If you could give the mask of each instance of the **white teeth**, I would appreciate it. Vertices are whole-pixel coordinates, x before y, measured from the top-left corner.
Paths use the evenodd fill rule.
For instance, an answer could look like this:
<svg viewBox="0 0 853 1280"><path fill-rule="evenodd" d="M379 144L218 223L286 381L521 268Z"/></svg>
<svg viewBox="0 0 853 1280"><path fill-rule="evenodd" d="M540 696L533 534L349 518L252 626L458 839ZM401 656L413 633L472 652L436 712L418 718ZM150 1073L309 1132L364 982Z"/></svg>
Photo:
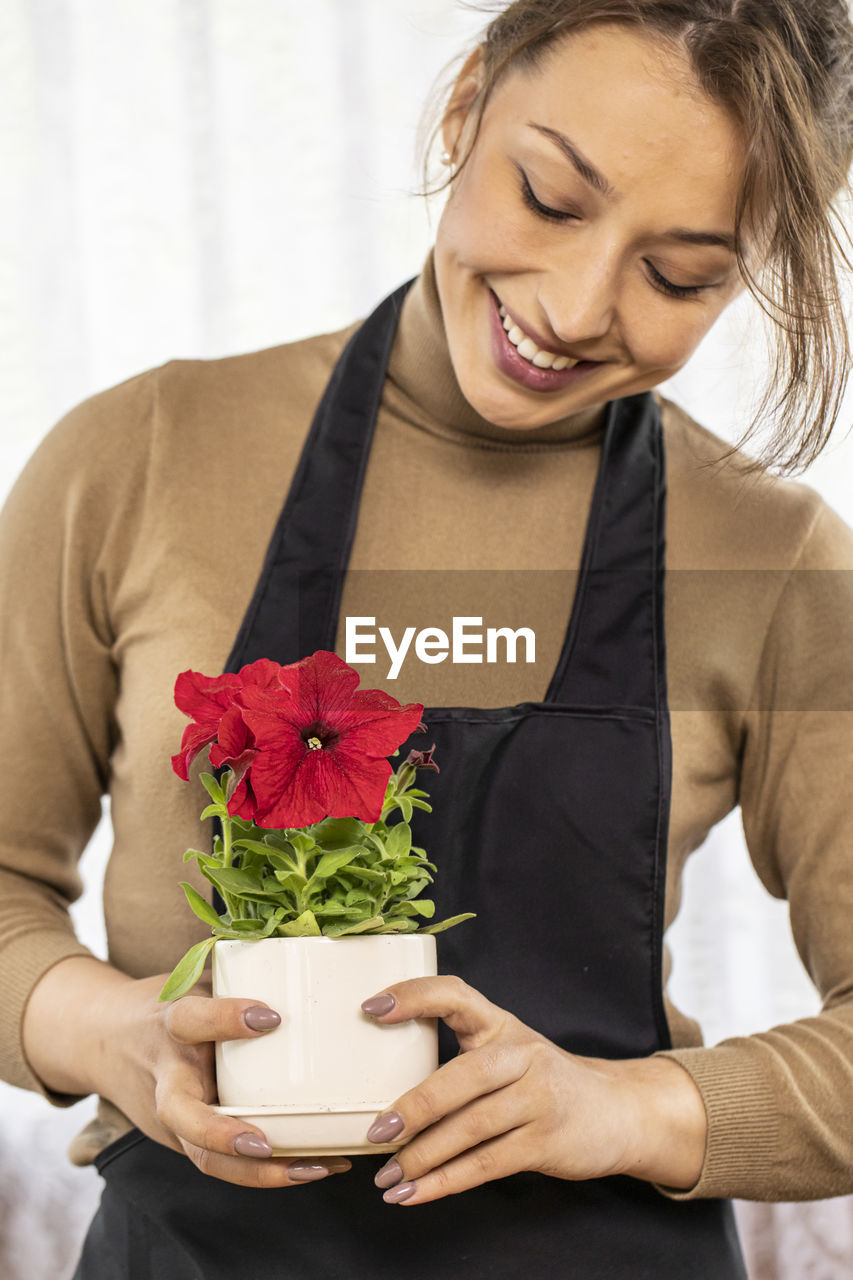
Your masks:
<svg viewBox="0 0 853 1280"><path fill-rule="evenodd" d="M499 310L508 338L518 350L520 355L538 368L551 368L556 371L575 366L579 362L565 356L559 356L554 353L539 348L536 343L523 332L511 319L506 311L505 307L501 303Z"/></svg>

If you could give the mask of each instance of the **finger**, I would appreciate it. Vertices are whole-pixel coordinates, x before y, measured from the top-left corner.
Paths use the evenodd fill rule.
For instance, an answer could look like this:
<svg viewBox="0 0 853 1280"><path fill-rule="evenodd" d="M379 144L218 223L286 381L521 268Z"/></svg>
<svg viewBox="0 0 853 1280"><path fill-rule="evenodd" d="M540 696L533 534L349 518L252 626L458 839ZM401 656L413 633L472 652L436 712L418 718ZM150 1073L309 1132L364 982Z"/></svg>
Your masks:
<svg viewBox="0 0 853 1280"><path fill-rule="evenodd" d="M492 1138L508 1133L535 1119L535 1103L520 1089L505 1087L475 1100L427 1129L398 1151L375 1176L375 1185L388 1188L394 1181L417 1180Z"/></svg>
<svg viewBox="0 0 853 1280"><path fill-rule="evenodd" d="M166 1028L171 1037L181 1043L194 1044L206 1041L216 1041L251 1037L272 1030L274 1026L256 1028L245 1021L245 1015L249 1010L260 1009L266 1013L257 1020L262 1022L278 1015L261 1001L248 998L212 997L185 995L167 1006L164 1015Z"/></svg>
<svg viewBox="0 0 853 1280"><path fill-rule="evenodd" d="M475 1048L497 1035L511 1015L491 1001L456 975L441 975L412 979L391 985L362 1003L365 1012L385 1024L392 1024L416 1018L440 1017L455 1033L463 1050ZM394 1006L386 1012L373 1012L380 997L393 997Z"/></svg>
<svg viewBox="0 0 853 1280"><path fill-rule="evenodd" d="M214 1110L205 1094L205 1082L198 1065L186 1060L172 1062L159 1076L155 1088L155 1108L158 1121L182 1143L225 1155L272 1156L272 1150L262 1129L240 1117L229 1116ZM233 1144L242 1135L252 1135L256 1140L255 1144L244 1142L242 1152Z"/></svg>
<svg viewBox="0 0 853 1280"><path fill-rule="evenodd" d="M385 1191L382 1198L387 1202L413 1205L431 1202L531 1168L529 1157L531 1139L526 1132L528 1126L521 1126L487 1141L414 1180L408 1179Z"/></svg>
<svg viewBox="0 0 853 1280"><path fill-rule="evenodd" d="M366 1134L370 1141L385 1142L401 1138L405 1141L447 1116L454 1114L475 1100L520 1079L527 1068L527 1059L521 1047L513 1044L501 1044L471 1051L449 1060L424 1080L399 1097L388 1111L378 1116Z"/></svg>
<svg viewBox="0 0 853 1280"><path fill-rule="evenodd" d="M226 1181L256 1188L273 1188L304 1185L308 1182L319 1181L335 1174L348 1171L352 1164L341 1157L297 1157L258 1159L233 1155L225 1155L186 1143L185 1148L186 1154L201 1171L207 1175ZM306 1176L299 1176L300 1169Z"/></svg>
<svg viewBox="0 0 853 1280"><path fill-rule="evenodd" d="M351 1168L351 1162L344 1157L283 1159L275 1157L263 1131L242 1118L222 1115L203 1101L204 1083L195 1066L188 1062L177 1062L159 1077L155 1092L155 1106L158 1120L175 1138L180 1147L203 1172L245 1185L256 1186L280 1186L324 1177L330 1172L341 1172ZM287 1171L296 1164L307 1176L291 1178Z"/></svg>

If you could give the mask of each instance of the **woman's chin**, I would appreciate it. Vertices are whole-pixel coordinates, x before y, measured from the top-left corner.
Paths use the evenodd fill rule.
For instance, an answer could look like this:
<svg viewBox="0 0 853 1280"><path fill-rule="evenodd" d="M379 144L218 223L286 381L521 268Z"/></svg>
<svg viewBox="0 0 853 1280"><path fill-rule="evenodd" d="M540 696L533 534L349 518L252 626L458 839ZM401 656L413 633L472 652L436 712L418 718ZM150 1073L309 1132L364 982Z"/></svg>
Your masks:
<svg viewBox="0 0 853 1280"><path fill-rule="evenodd" d="M504 388L467 387L460 383L461 390L467 401L478 414L495 426L511 429L532 429L571 415L586 407L577 395L566 397L558 407L555 400L549 405L542 403L542 397L530 392L508 386ZM540 404L532 403L539 398Z"/></svg>

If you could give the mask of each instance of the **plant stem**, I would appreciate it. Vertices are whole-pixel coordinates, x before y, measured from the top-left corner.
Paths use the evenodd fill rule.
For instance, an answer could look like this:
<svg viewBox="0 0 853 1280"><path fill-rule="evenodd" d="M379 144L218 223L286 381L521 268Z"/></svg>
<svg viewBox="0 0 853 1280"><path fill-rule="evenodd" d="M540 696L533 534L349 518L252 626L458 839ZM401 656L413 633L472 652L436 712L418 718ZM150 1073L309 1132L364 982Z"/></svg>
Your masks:
<svg viewBox="0 0 853 1280"><path fill-rule="evenodd" d="M224 860L222 865L226 868L231 867L233 855L233 844L232 821L228 813L226 801L221 819L223 835ZM221 895L232 920L239 917L239 909L235 910L236 899L234 899L223 889ZM225 789L227 795L227 783Z"/></svg>

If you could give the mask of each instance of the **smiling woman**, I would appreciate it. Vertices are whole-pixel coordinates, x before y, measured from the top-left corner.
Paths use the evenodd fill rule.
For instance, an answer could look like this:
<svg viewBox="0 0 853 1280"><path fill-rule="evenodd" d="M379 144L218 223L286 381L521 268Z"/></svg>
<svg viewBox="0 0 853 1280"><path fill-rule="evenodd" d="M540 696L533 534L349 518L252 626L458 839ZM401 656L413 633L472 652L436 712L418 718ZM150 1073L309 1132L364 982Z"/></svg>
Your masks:
<svg viewBox="0 0 853 1280"><path fill-rule="evenodd" d="M774 419L773 440L755 464L795 471L817 457L836 419L849 368L849 343L836 269L846 258L832 200L845 187L852 154L853 77L846 10L840 0L814 4L667 0L663 3L628 0L537 0L506 7L465 61L439 125L453 166L453 195L436 241L436 270L456 373L468 399L496 423L533 425L611 397L653 387L681 368L726 305L747 286L776 322L777 363L752 423L731 453L750 440L766 416ZM489 288L511 341L493 337L495 361L517 387L558 394L546 399L508 395L507 386L482 372ZM553 367L549 355L574 364L560 380L529 369Z"/></svg>
<svg viewBox="0 0 853 1280"><path fill-rule="evenodd" d="M781 371L769 391L772 457L780 469L801 465L827 442L849 366L831 203L844 188L853 139L850 22L838 0L518 0L502 7L453 80L435 123L452 166L446 204L423 268L347 328L220 360L172 360L82 402L57 424L15 486L0 522L0 724L16 774L0 823L0 955L10 980L0 1012L0 1065L6 1078L62 1107L95 1092L99 1115L71 1143L71 1162L96 1165L105 1186L74 1280L165 1280L340 1276L513 1280L529 1271L594 1280L744 1280L731 1199L810 1200L853 1194L853 956L849 714L853 709L853 532L814 491L707 432L655 389L684 364L732 298L749 288L776 321ZM322 651L339 655L374 622L393 660L379 693L422 708L430 740L402 743L439 760L427 808L412 807L412 848L436 851L438 916L471 908L470 928L442 934L439 974L365 992L357 1016L393 1023L437 1019L440 1067L376 1116L369 1139L397 1146L392 1160L274 1157L261 1123L215 1109L217 1045L287 1028L288 1008L203 992L158 1004L165 976L200 935L182 905L179 850L211 848L190 788L173 789L168 763L186 726L169 709L175 672L207 672L217 688ZM713 827L739 805L752 864L770 893L789 901L792 936L823 1002L819 1015L705 1046L698 1024L669 1001L666 931L678 912L684 863ZM287 743L288 788L330 767L321 749L331 710L271 726L262 690L229 710L230 750L249 757L253 732ZM115 838L104 891L110 962L99 961L75 938L66 907L81 890L76 865L109 790Z"/></svg>

